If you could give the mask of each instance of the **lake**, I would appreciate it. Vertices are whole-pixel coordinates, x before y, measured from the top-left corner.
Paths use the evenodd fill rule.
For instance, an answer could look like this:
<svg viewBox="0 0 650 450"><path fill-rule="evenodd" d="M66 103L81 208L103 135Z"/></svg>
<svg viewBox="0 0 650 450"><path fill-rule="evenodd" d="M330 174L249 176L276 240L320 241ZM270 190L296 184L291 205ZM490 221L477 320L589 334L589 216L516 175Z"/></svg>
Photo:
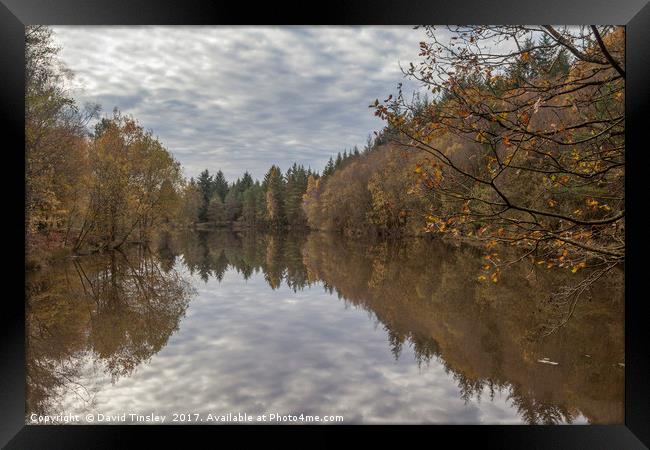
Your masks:
<svg viewBox="0 0 650 450"><path fill-rule="evenodd" d="M97 255L68 258L40 271L27 273L27 423L35 423L31 416L58 415L54 422L65 423L69 415L79 415L81 423L153 423L153 417L165 416L165 423L197 423L211 415L217 422L241 420L241 415L262 416L275 423L297 423L290 416L319 417L342 423L539 424L624 423L624 300L621 271L601 280L576 302L554 302L552 294L563 286L579 281L583 274L524 261L504 269L497 283L478 280L485 262L480 249L421 238L382 241L357 240L320 232L297 234L236 233L221 231L187 231L164 234L147 248L133 247Z"/></svg>

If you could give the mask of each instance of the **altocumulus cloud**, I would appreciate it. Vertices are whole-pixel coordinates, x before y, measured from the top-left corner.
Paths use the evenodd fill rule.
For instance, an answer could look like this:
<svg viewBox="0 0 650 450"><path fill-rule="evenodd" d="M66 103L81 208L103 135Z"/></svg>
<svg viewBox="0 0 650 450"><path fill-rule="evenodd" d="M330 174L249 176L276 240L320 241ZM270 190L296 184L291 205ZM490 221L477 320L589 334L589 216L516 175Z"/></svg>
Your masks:
<svg viewBox="0 0 650 450"><path fill-rule="evenodd" d="M107 114L115 107L138 118L143 125L155 133L183 165L187 176L196 176L203 169L222 170L231 182L247 170L260 179L271 164L279 164L284 171L294 161L321 171L330 155L356 145L362 147L370 133L384 126L367 106L376 98L382 99L394 92L401 81L407 94L418 87L404 78L399 67L417 59L419 43L424 37L423 32L406 26L394 27L168 27L91 27L53 27L62 60L76 75L71 88L74 97L81 103L99 103Z"/></svg>

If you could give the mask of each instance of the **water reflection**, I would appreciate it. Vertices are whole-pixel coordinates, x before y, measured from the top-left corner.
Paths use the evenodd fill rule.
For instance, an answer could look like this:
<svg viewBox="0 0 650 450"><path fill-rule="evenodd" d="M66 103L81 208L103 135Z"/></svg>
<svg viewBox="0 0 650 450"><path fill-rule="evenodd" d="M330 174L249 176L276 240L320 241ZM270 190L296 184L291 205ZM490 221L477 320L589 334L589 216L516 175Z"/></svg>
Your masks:
<svg viewBox="0 0 650 450"><path fill-rule="evenodd" d="M171 334L176 331L189 302L192 287L162 258L157 258L148 250L138 247L126 252L113 251L106 254L74 259L64 264L58 264L46 271L28 275L26 320L28 341L27 350L27 413L43 414L52 411L60 397L72 393L82 399L90 400L91 394L77 379L84 363L91 359L115 382L121 377L128 377L137 366L148 360L165 346Z"/></svg>
<svg viewBox="0 0 650 450"><path fill-rule="evenodd" d="M182 410L218 412L343 414L349 422L427 422L622 423L623 415L623 296L616 277L601 282L590 301L582 302L567 325L543 339L538 331L557 314L545 303L551 291L572 274L535 269L523 264L506 271L498 284L476 282L482 259L476 250L421 240L362 242L320 233L298 236L255 234L238 235L222 231L162 236L153 252L140 250L79 259L28 278L28 412L113 411L151 410L165 414ZM189 306L191 283L198 293ZM89 361L102 363L91 372ZM87 394L89 384L96 394Z"/></svg>

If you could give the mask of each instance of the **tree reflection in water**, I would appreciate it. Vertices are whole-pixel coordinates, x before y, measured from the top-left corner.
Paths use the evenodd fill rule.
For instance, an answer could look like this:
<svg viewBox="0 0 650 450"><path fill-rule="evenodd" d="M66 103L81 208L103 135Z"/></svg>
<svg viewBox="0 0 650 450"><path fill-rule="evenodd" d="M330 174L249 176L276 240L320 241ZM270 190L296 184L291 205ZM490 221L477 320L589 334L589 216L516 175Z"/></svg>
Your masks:
<svg viewBox="0 0 650 450"><path fill-rule="evenodd" d="M623 297L620 274L616 274L599 284L589 300L580 304L574 318L549 337L541 333L556 314L547 300L556 286L577 276L563 271L538 269L524 263L509 269L497 284L476 281L483 263L481 253L471 248L454 248L442 243L418 239L389 242L360 242L325 233L311 233L305 236L243 235L217 232L188 236L182 250L188 269L220 278L228 267L233 267L246 278L253 272L262 271L271 289L277 289L282 281L295 290L319 283L349 304L368 310L383 324L391 351L397 360L404 344L411 345L416 355L418 364L425 364L433 358L441 362L457 381L462 399L479 399L483 393L506 391L524 421L531 424L570 423L580 412L594 423L621 423L623 419L624 372L617 362L624 360ZM549 354L559 355L558 366L548 366L538 362ZM593 376L584 379L586 370Z"/></svg>
<svg viewBox="0 0 650 450"><path fill-rule="evenodd" d="M247 233L189 231L161 238L154 254L141 250L83 258L28 278L28 376L28 411L44 411L57 387L73 388L77 360L87 353L102 361L113 379L127 375L162 348L176 328L188 304L191 290L175 268L180 264L205 281L214 278L222 280L227 270L234 269L246 280L260 272L271 289L278 289L284 283L295 291L319 284L350 306L367 310L386 331L387 343L395 359L400 359L404 345L412 348L419 366L438 361L457 383L461 399L476 401L504 392L524 422L532 424L572 423L580 414L592 423L623 423L624 372L618 363L624 361L622 273L616 273L601 281L589 300L581 301L570 321L550 335L543 332L557 315L548 299L555 286L579 275L533 267L525 263L510 267L496 284L476 281L484 262L479 251L421 239L367 242L321 233L282 235ZM558 366L538 362L551 354Z"/></svg>
<svg viewBox="0 0 650 450"><path fill-rule="evenodd" d="M114 251L97 255L73 259L27 276L27 413L45 414L57 407L56 402L68 391L74 391L82 401L91 402L92 394L84 387L76 382L85 364L90 360L101 365L102 370L115 382L118 378L128 376L141 364L149 359L165 346L170 336L176 331L189 303L192 291L190 284L161 259L140 246L124 251Z"/></svg>

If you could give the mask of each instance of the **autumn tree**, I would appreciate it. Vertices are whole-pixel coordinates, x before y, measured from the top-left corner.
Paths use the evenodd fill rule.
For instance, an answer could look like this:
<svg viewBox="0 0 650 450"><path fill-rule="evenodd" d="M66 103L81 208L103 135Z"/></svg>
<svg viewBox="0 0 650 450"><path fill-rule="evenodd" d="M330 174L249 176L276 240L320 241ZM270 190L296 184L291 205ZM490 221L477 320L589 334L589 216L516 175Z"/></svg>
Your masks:
<svg viewBox="0 0 650 450"><path fill-rule="evenodd" d="M26 202L25 208L27 232L32 236L36 233L47 234L54 232L66 233L66 238L70 229L76 225L85 207L85 194L88 169L87 124L97 113L98 107L94 106L81 110L66 90L66 82L72 75L58 60L58 48L52 43L52 30L46 26L26 26L25 43L25 111Z"/></svg>
<svg viewBox="0 0 650 450"><path fill-rule="evenodd" d="M26 176L26 228L29 253L39 247L49 249L50 244L34 237L41 236L62 246L70 246L76 251L90 251L118 247L129 240L148 241L154 231L177 223L184 207L183 184L179 164L151 131L145 131L135 119L116 111L96 122L92 133L88 126L90 119L98 118L99 106L88 106L82 109L67 93L67 82L73 74L57 60L58 48L52 44L52 30L43 26L27 26L26 31L26 90L25 94Z"/></svg>
<svg viewBox="0 0 650 450"><path fill-rule="evenodd" d="M574 299L593 281L624 260L625 245L624 238L624 86L625 77L624 28L608 26L570 27L534 26L470 26L449 28L452 38L433 27L425 27L427 40L420 44L420 61L404 69L406 75L420 82L433 96L431 104L418 114L402 94L374 104L376 114L398 133L393 140L404 148L424 152L430 156L430 162L421 167L419 175L429 186L433 204L439 205L429 210L429 230L475 237L485 241L488 248L503 243L522 247L542 265L566 267L575 272L588 265L594 268L590 280L570 291ZM487 275L495 282L503 261L492 251Z"/></svg>
<svg viewBox="0 0 650 450"><path fill-rule="evenodd" d="M182 189L181 196L182 207L180 213L181 217L180 218L182 222L193 224L199 221L199 215L202 202L202 195L193 177Z"/></svg>
<svg viewBox="0 0 650 450"><path fill-rule="evenodd" d="M309 228L318 229L322 221L321 215L320 194L321 190L320 183L323 178L317 178L312 175L308 177L306 190L303 196L302 206Z"/></svg>
<svg viewBox="0 0 650 450"><path fill-rule="evenodd" d="M286 222L284 190L284 182L282 173L279 167L273 165L266 174L264 181L264 185L266 188L266 202L267 218L271 226L277 228L281 228Z"/></svg>
<svg viewBox="0 0 650 450"><path fill-rule="evenodd" d="M102 119L96 126L90 149L90 163L92 175L89 182L89 205L78 233L75 245L76 250L91 242L101 248L117 248L129 239L135 239L134 231L140 230L138 240L148 240L150 230L160 222L161 218L169 217L168 212L171 205L176 202L181 185L180 165L153 135L150 131L145 131L136 120L115 110L112 117Z"/></svg>

